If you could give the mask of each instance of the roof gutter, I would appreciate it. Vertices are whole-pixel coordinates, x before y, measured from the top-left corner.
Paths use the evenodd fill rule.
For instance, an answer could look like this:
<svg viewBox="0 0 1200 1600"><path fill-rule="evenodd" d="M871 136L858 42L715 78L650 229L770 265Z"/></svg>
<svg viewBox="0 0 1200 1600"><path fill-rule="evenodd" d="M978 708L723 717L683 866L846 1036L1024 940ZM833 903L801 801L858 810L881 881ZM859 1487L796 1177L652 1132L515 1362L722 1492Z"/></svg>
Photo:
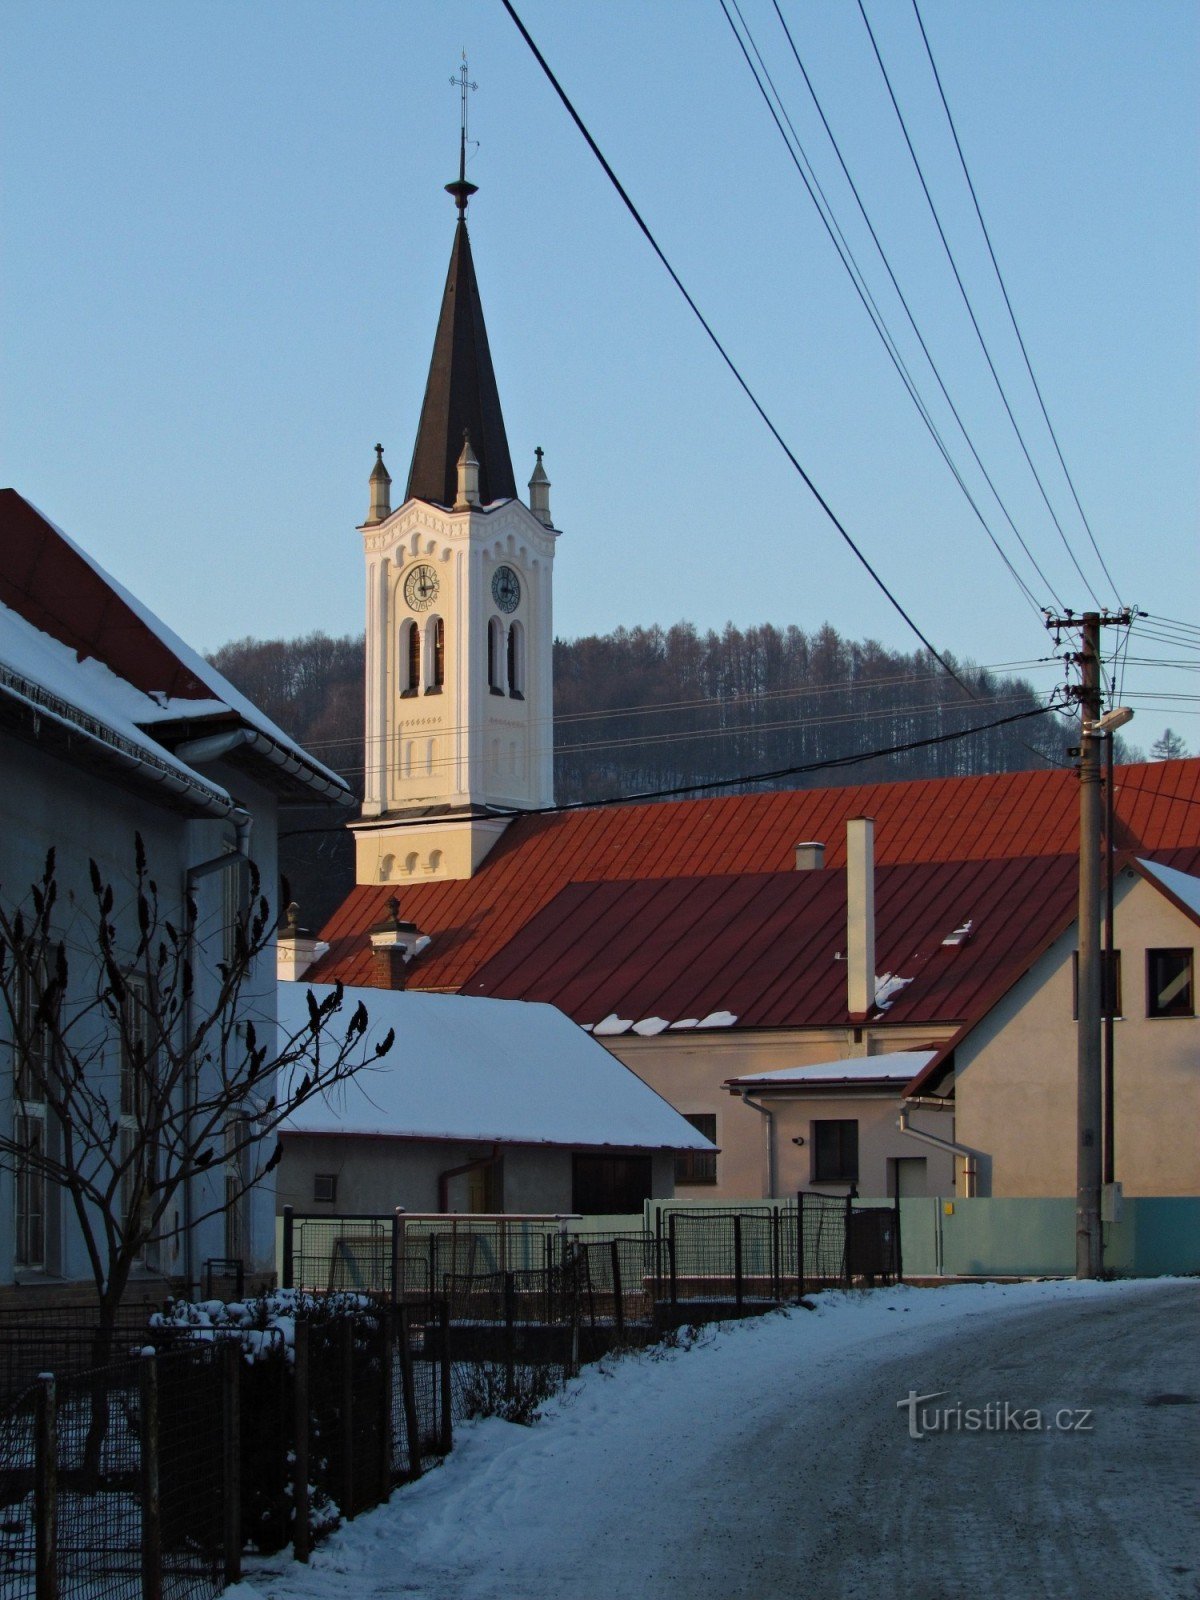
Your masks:
<svg viewBox="0 0 1200 1600"><path fill-rule="evenodd" d="M186 741L174 749L178 758L190 764L204 764L220 759L238 748L245 748L262 756L289 776L296 778L331 801L349 806L355 803L347 784L323 774L319 769L262 732L243 725L239 728Z"/></svg>
<svg viewBox="0 0 1200 1600"><path fill-rule="evenodd" d="M221 789L195 774L180 770L151 751L141 748L101 721L0 662L0 688L28 714L36 732L38 721L49 721L66 730L71 737L81 739L101 748L108 757L127 770L177 795L191 798L203 815L226 818L235 810L235 802Z"/></svg>
<svg viewBox="0 0 1200 1600"><path fill-rule="evenodd" d="M973 1198L977 1196L978 1175L977 1152L959 1143L936 1136L910 1126L908 1109L904 1109L900 1113L897 1123L898 1129L909 1137L962 1158L964 1163L963 1172L964 1198Z"/></svg>

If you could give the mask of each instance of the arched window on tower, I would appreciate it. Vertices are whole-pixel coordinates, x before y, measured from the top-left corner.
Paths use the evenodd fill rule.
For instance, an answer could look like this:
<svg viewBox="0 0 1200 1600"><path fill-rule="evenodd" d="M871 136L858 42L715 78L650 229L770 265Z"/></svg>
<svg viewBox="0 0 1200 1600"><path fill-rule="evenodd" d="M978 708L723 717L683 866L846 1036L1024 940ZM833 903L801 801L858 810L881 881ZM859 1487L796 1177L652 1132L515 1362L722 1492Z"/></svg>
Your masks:
<svg viewBox="0 0 1200 1600"><path fill-rule="evenodd" d="M419 690L421 667L421 645L419 625L414 621L405 622L400 631L400 667L402 687L401 692L402 696L409 696L417 694Z"/></svg>
<svg viewBox="0 0 1200 1600"><path fill-rule="evenodd" d="M488 682L490 690L497 694L504 694L503 680L504 640L503 625L498 617L492 617L488 625Z"/></svg>
<svg viewBox="0 0 1200 1600"><path fill-rule="evenodd" d="M437 693L443 688L445 679L445 633L444 620L440 616L429 619L426 629L426 646L429 653L429 659L426 665L426 693Z"/></svg>
<svg viewBox="0 0 1200 1600"><path fill-rule="evenodd" d="M515 621L509 625L507 640L507 676L508 690L511 698L524 699L525 654L523 628L520 622Z"/></svg>

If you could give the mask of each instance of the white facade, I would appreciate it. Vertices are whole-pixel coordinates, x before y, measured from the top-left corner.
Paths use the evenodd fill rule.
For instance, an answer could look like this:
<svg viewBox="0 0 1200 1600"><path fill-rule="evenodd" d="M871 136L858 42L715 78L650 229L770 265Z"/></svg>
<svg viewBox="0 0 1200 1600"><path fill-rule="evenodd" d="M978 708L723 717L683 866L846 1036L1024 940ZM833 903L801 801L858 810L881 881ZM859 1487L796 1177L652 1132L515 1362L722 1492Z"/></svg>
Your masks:
<svg viewBox="0 0 1200 1600"><path fill-rule="evenodd" d="M552 653L553 649L552 572L557 534L517 499L453 511L414 498L380 522L362 526L366 571L366 774L363 819L355 828L358 883L380 883L468 877L504 828L504 820L479 816L490 808L528 810L553 803Z"/></svg>

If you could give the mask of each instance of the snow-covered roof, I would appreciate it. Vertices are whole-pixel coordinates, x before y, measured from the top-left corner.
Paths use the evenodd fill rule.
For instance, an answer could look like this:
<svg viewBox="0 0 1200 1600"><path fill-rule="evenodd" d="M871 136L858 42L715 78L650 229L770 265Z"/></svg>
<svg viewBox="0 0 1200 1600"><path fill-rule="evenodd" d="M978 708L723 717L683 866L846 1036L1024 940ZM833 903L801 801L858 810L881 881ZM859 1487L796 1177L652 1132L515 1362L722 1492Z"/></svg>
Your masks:
<svg viewBox="0 0 1200 1600"><path fill-rule="evenodd" d="M741 1089L756 1086L764 1088L815 1087L826 1085L891 1083L906 1084L929 1064L938 1052L932 1050L881 1053L876 1055L814 1063L730 1079L726 1082L730 1088Z"/></svg>
<svg viewBox="0 0 1200 1600"><path fill-rule="evenodd" d="M345 989L346 1018L361 1000L370 1016L368 1042L394 1028L396 1037L391 1053L327 1095L314 1097L283 1124L284 1133L355 1134L598 1147L711 1150L713 1146L663 1099L557 1009L546 1004L367 988ZM280 1038L292 1036L308 1023L307 984L282 982L278 1001ZM318 1001L330 992L329 986L312 986Z"/></svg>
<svg viewBox="0 0 1200 1600"><path fill-rule="evenodd" d="M148 729L216 720L246 729L247 747L284 774L288 785L314 790L332 798L349 800L348 784L298 745L43 513L12 489L1 489L0 518L4 535L3 559L0 563L0 602L51 645L57 645L55 694L74 703L81 694L91 702L85 709L125 736L124 723ZM88 670L93 680L86 688L71 688L71 675L77 670ZM155 737L150 746L160 755L166 747ZM106 707L95 705L102 685Z"/></svg>
<svg viewBox="0 0 1200 1600"><path fill-rule="evenodd" d="M1186 908L1195 919L1200 921L1200 878L1166 865L1145 859L1139 859L1138 865L1145 875L1164 889Z"/></svg>
<svg viewBox="0 0 1200 1600"><path fill-rule="evenodd" d="M39 717L58 721L75 732L106 742L158 770L173 775L219 810L232 810L234 803L224 789L193 770L144 732L141 725L162 714L162 706L92 657L80 662L74 650L39 629L9 607L0 602L0 691L12 699L25 702Z"/></svg>

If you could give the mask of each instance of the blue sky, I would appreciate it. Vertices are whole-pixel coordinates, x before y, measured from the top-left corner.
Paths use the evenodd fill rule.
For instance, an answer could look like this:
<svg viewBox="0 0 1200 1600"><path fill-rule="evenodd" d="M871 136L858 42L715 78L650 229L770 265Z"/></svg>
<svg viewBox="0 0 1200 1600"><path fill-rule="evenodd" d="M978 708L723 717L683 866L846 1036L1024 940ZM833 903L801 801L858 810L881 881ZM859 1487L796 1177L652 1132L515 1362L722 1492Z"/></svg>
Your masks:
<svg viewBox="0 0 1200 1600"><path fill-rule="evenodd" d="M565 636L643 622L822 624L907 649L915 642L845 549L724 369L562 110L498 0L78 4L10 4L3 53L3 379L0 475L52 515L193 644L362 627L361 520L376 438L404 483L452 234L458 105L449 80L466 45L472 78L472 239L518 482L544 445L559 525L555 629ZM1197 548L1197 9L1183 2L922 0L922 12L989 226L1066 459L1122 599L1200 624ZM938 647L988 663L1048 655L1045 631L980 530L893 371L784 151L715 0L522 1L518 9L671 259L801 461L902 602ZM936 359L1015 521L1061 601L1081 610L1089 599L1019 452L944 259L855 3L780 0L814 84ZM869 0L868 11L981 322L1070 543L1101 600L1113 600L1058 470L991 272L907 0ZM767 0L741 7L906 356L919 360ZM1148 744L1166 722L1200 745L1191 693L1194 671L1131 665L1135 743ZM986 514L1041 602L1051 600L993 505ZM1130 654L1199 662L1197 652L1137 640ZM986 492L961 440L947 438L973 488ZM917 375L941 423L948 416L927 373Z"/></svg>

